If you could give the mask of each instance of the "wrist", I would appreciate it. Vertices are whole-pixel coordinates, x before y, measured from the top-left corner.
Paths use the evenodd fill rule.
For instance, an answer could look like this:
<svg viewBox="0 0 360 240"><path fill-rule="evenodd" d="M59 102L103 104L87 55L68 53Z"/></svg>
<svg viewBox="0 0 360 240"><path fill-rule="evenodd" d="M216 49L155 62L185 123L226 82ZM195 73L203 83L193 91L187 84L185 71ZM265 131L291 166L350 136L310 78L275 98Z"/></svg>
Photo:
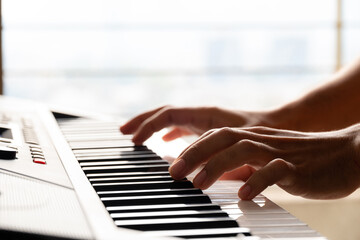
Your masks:
<svg viewBox="0 0 360 240"><path fill-rule="evenodd" d="M297 109L293 104L288 104L275 109L274 109L267 111L263 113L260 122L260 124L266 126L278 129L300 130L302 130L302 126L299 126L299 122L301 122L299 111Z"/></svg>

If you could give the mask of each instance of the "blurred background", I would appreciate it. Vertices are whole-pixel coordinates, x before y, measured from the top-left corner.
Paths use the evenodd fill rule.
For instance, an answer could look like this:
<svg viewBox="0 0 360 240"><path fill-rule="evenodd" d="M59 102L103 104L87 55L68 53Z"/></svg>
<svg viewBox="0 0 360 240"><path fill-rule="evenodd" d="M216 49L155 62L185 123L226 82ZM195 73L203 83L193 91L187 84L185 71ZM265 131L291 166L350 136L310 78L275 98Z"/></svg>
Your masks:
<svg viewBox="0 0 360 240"><path fill-rule="evenodd" d="M356 0L187 0L180 1L166 0L2 0L4 95L33 99L58 105L76 107L88 110L121 115L128 117L145 110L166 104L181 105L215 105L245 109L264 109L273 107L297 97L309 89L322 82L342 65L349 62L360 54L360 2Z"/></svg>
<svg viewBox="0 0 360 240"><path fill-rule="evenodd" d="M214 105L244 109L264 109L271 108L293 99L326 80L333 73L360 55L360 0L355 0L120 0L2 0L2 32L4 95L32 99L56 105L128 117L163 104L184 105ZM270 198L330 239L360 239L360 189L345 199L326 201L313 201L291 196L275 187L271 187L264 192Z"/></svg>

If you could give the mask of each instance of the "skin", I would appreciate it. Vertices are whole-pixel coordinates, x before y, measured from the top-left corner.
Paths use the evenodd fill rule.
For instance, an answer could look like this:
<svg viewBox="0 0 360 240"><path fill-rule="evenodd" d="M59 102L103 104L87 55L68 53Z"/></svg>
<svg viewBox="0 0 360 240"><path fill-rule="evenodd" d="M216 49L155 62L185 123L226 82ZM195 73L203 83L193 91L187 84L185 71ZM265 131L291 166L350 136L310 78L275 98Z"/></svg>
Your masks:
<svg viewBox="0 0 360 240"><path fill-rule="evenodd" d="M360 124L356 124L360 121L360 59L353 64L334 75L328 83L313 90L301 98L270 111L257 112L237 111L213 107L182 108L166 106L141 114L119 128L125 134L133 134L133 140L135 144L141 144L154 133L166 127L174 128L162 138L167 141L191 134L200 135L199 139L182 152L169 170L174 179L182 179L200 166L204 166L194 179L194 186L205 190L218 179L238 179L246 182L239 191L239 198L248 200L253 198L268 186L275 184L292 194L315 199L332 199L347 196L358 188L360 184Z"/></svg>
<svg viewBox="0 0 360 240"><path fill-rule="evenodd" d="M180 155L176 163L171 167L170 172L175 179L181 179L203 164L206 164L193 180L194 186L202 189L206 189L225 173L234 169L236 178L247 182L239 191L239 197L243 199L252 199L270 185L277 184L289 193L309 198L320 199L332 199L346 196L356 190L360 184L359 139L360 125L356 125L349 128L337 131L316 133L306 133L262 127L240 128L223 128L209 131L203 135Z"/></svg>

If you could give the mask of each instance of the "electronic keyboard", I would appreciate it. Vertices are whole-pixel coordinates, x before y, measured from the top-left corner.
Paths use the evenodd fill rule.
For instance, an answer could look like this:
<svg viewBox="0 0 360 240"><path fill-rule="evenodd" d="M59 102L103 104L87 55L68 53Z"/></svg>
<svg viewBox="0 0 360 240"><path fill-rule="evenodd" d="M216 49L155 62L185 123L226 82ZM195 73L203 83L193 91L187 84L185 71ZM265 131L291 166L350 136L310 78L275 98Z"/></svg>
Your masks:
<svg viewBox="0 0 360 240"><path fill-rule="evenodd" d="M120 121L112 117L53 110L42 104L30 101L1 97L0 102L0 239L161 239L189 238L204 239L264 239L268 238L309 239L324 239L321 235L261 194L251 201L240 201L236 193L242 183L237 181L219 181L210 188L203 191L194 187L191 181L192 177L177 181L171 178L168 169L170 163L148 146L135 146L131 141L131 135L122 135L119 131Z"/></svg>

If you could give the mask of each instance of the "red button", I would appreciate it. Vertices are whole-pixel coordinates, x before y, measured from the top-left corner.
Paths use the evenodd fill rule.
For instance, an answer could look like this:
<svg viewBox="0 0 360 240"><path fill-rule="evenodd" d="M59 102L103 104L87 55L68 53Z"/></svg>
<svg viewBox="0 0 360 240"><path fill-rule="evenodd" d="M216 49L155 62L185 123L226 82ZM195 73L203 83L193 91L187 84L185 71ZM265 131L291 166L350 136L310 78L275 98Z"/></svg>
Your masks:
<svg viewBox="0 0 360 240"><path fill-rule="evenodd" d="M34 163L41 164L46 164L46 160L37 158L34 158L33 161Z"/></svg>

